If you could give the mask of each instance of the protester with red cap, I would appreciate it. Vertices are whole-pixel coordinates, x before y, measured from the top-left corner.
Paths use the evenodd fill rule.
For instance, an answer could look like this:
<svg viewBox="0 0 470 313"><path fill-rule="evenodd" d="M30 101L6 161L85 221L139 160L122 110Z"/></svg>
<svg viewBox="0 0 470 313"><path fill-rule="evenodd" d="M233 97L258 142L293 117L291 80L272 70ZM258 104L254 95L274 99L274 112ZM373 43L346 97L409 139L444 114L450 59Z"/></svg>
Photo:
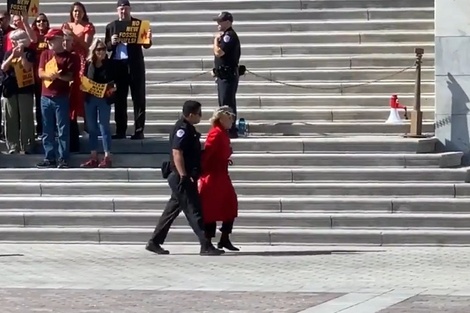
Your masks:
<svg viewBox="0 0 470 313"><path fill-rule="evenodd" d="M70 90L70 83L74 77L74 72L78 70L75 66L71 53L65 50L64 45L64 32L60 29L50 29L45 36L49 49L44 51L41 55L39 64L38 75L43 83L42 87L41 108L43 119L43 144L45 152L45 160L37 164L37 168L48 168L53 167L64 168L68 167L69 149L69 140L70 122L69 118L70 106L69 98ZM58 132L58 161L56 156L55 141L55 128L56 124Z"/></svg>

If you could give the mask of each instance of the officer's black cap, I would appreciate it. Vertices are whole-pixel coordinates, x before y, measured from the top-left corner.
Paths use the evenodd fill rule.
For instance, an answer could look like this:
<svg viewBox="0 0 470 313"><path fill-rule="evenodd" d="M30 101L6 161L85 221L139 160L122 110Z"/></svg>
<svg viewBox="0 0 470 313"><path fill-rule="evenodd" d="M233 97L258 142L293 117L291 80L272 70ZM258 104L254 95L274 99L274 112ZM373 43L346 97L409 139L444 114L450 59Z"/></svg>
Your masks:
<svg viewBox="0 0 470 313"><path fill-rule="evenodd" d="M200 113L201 109L202 106L200 102L192 100L187 100L183 105L183 115L184 117L188 117L191 114L196 114Z"/></svg>
<svg viewBox="0 0 470 313"><path fill-rule="evenodd" d="M233 22L233 18L232 14L226 11L222 11L217 17L213 18L214 21L221 22L228 21Z"/></svg>
<svg viewBox="0 0 470 313"><path fill-rule="evenodd" d="M117 7L126 6L130 6L130 2L127 0L118 0L117 3Z"/></svg>

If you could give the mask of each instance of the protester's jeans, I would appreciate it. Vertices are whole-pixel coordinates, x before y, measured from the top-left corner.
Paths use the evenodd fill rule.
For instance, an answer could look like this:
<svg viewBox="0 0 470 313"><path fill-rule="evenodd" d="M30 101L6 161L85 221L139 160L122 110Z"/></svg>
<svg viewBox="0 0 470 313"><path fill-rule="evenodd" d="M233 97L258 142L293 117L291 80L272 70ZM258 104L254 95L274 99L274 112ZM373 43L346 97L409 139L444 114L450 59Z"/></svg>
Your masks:
<svg viewBox="0 0 470 313"><path fill-rule="evenodd" d="M111 107L104 98L98 98L88 94L85 106L85 111L87 122L88 131L89 137L89 147L91 151L96 151L98 146L98 127L102 137L103 148L104 152L110 152L111 146L110 115L111 117Z"/></svg>
<svg viewBox="0 0 470 313"><path fill-rule="evenodd" d="M41 99L41 110L43 121L43 145L45 152L45 159L51 161L55 161L56 159L55 147L56 143L55 136L55 127L57 121L58 141L58 156L60 160L68 161L70 140L69 136L70 130L70 119L69 115L70 107L69 98L67 94L66 96L46 97L42 95Z"/></svg>

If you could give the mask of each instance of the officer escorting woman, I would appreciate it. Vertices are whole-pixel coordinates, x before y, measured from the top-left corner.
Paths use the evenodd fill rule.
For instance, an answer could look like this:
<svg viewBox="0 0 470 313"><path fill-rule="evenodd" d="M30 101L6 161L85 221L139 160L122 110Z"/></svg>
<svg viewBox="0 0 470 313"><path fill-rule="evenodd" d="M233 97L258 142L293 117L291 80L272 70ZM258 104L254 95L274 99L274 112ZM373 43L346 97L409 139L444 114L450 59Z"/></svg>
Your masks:
<svg viewBox="0 0 470 313"><path fill-rule="evenodd" d="M171 190L171 196L161 216L153 234L146 247L147 250L158 254L169 254L169 251L161 247L167 237L170 227L181 211L183 211L187 219L190 226L199 239L201 246L200 255L222 255L224 251L215 248L205 235L202 214L201 202L199 196L197 183L201 172L201 147L200 140L201 134L196 131L194 125L199 123L201 119L201 103L194 101L186 101L183 106L183 115L176 123L170 134L170 143L171 147L170 162L164 162L162 165L162 176L167 179Z"/></svg>
<svg viewBox="0 0 470 313"><path fill-rule="evenodd" d="M213 20L217 22L220 33L215 36L213 44L214 62L214 74L217 79L218 98L219 106L229 106L235 115L237 115L236 101L236 97L239 81L239 76L244 73L239 73L239 62L241 54L241 45L237 34L232 27L233 17L231 13L223 11ZM236 126L236 117L229 132L230 138L237 138L238 134Z"/></svg>

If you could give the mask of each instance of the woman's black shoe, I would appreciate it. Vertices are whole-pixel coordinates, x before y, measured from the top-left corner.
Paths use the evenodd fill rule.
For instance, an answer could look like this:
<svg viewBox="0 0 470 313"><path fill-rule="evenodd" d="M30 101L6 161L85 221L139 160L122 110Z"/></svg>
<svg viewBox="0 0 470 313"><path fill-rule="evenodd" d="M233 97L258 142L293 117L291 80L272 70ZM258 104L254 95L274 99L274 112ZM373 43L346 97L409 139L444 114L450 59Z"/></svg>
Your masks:
<svg viewBox="0 0 470 313"><path fill-rule="evenodd" d="M233 245L229 239L225 239L223 240L221 239L218 244L217 247L220 249L224 248L231 251L240 251L239 248L238 248L234 246Z"/></svg>

